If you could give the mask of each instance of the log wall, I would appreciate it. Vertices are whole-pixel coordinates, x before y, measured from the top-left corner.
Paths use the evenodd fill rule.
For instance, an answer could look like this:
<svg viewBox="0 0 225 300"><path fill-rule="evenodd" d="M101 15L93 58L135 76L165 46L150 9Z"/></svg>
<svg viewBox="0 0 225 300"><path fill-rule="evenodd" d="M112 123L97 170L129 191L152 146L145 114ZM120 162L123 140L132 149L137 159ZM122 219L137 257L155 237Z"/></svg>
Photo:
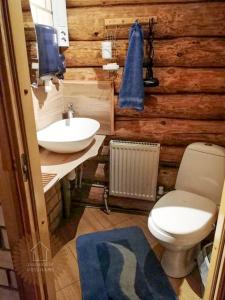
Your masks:
<svg viewBox="0 0 225 300"><path fill-rule="evenodd" d="M160 80L160 87L146 89L145 104L145 109L142 113L131 110L122 110L117 107L117 97L120 86L128 43L128 31L127 27L118 29L117 49L118 53L118 62L122 66L115 80L115 135L124 139L145 140L162 143L159 183L164 184L169 188L173 187L177 169L186 145L196 141L210 142L225 146L225 1L185 0L67 0L70 47L65 50L67 68L66 79L83 80L109 80L109 74L102 70L101 43L105 36L104 19L109 18L157 16L157 24L155 28L155 74ZM32 22L27 0L23 0L24 19L26 30L28 52L30 57L35 56L34 35Z"/></svg>

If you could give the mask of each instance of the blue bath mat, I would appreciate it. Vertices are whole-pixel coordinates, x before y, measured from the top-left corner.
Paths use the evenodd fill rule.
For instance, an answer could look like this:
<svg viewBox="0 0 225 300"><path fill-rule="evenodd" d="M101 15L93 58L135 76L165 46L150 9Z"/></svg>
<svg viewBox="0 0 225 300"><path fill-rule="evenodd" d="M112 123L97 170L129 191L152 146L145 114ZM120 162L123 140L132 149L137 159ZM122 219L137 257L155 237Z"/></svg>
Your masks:
<svg viewBox="0 0 225 300"><path fill-rule="evenodd" d="M159 262L154 253L151 249L141 229L137 227L125 228L93 233L80 236L77 240L77 248L79 269L83 300L174 300L178 300Z"/></svg>

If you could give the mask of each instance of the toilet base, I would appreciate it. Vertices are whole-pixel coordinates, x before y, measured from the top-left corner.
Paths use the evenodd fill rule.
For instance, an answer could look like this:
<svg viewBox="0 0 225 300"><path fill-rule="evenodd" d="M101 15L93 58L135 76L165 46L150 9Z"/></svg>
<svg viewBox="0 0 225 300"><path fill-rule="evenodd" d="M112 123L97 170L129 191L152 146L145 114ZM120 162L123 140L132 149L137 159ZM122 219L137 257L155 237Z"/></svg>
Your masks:
<svg viewBox="0 0 225 300"><path fill-rule="evenodd" d="M180 250L172 249L174 250L166 249L165 248L165 252L164 252L162 257L161 262L162 267L167 275L170 277L177 278L181 278L186 276L191 273L194 268L196 265L196 261L197 253L199 248L198 245L193 247L190 249Z"/></svg>

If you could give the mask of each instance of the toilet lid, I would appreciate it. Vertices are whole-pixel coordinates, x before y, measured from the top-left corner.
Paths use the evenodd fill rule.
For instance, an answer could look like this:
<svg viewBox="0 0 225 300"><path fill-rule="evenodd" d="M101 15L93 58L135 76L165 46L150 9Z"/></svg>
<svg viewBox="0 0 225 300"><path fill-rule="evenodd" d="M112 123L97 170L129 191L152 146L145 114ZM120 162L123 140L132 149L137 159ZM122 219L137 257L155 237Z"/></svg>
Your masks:
<svg viewBox="0 0 225 300"><path fill-rule="evenodd" d="M213 201L207 198L185 191L176 190L168 193L159 200L151 211L151 215L152 219L158 228L170 234L175 235L188 235L192 233L196 233L206 228L206 226L211 226L215 220L215 217L217 212L217 208Z"/></svg>

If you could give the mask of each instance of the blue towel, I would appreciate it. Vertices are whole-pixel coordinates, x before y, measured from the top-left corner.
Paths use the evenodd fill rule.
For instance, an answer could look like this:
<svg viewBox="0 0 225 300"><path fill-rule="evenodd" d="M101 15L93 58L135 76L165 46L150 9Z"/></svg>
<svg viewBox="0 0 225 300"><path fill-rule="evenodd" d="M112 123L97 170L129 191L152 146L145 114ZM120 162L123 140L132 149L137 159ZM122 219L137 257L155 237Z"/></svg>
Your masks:
<svg viewBox="0 0 225 300"><path fill-rule="evenodd" d="M130 30L129 44L125 66L123 77L122 84L119 95L119 108L133 108L140 111L144 109L144 93L143 70L143 60L144 52L143 48L144 44L143 34L141 25L136 21L132 26Z"/></svg>
<svg viewBox="0 0 225 300"><path fill-rule="evenodd" d="M55 28L50 26L39 24L35 24L35 28L37 39L38 48L39 70L39 76L42 77L48 75L52 76L50 75L56 76L60 78L62 78L65 71L64 58L64 56L60 55L59 50L57 39L57 32Z"/></svg>
<svg viewBox="0 0 225 300"><path fill-rule="evenodd" d="M59 54L59 58L58 71L56 75L59 79L64 79L64 75L63 75L66 71L65 60L65 56L63 54Z"/></svg>

